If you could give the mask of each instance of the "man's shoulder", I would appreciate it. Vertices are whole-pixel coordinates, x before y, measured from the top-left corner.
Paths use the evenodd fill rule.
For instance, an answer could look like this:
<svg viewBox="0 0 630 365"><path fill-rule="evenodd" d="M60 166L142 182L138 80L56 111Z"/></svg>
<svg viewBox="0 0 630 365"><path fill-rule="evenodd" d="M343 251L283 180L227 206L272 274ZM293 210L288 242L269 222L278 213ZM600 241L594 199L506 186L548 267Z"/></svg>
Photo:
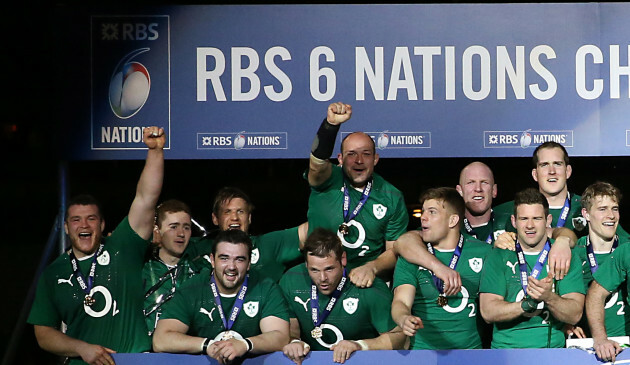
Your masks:
<svg viewBox="0 0 630 365"><path fill-rule="evenodd" d="M68 254L68 249L56 258L46 267L42 273L42 278L54 278L61 275L65 275L66 272L72 272L69 255Z"/></svg>
<svg viewBox="0 0 630 365"><path fill-rule="evenodd" d="M571 195L571 200L572 204L574 202L581 203L581 196L577 194L572 194L571 192L570 197Z"/></svg>
<svg viewBox="0 0 630 365"><path fill-rule="evenodd" d="M464 234L465 239L464 244L464 251L468 250L469 252L482 253L485 255L491 251L493 246L470 235Z"/></svg>
<svg viewBox="0 0 630 365"><path fill-rule="evenodd" d="M305 263L301 263L291 268L285 272L279 282L280 287L285 291L300 290L310 285L311 282Z"/></svg>
<svg viewBox="0 0 630 365"><path fill-rule="evenodd" d="M374 189L387 194L393 194L393 197L398 198L403 197L402 192L391 183L385 179L378 173L373 173Z"/></svg>
<svg viewBox="0 0 630 365"><path fill-rule="evenodd" d="M514 201L512 200L513 201L508 201L498 205L492 208L493 212L496 214L510 214L510 216L513 212L514 205Z"/></svg>

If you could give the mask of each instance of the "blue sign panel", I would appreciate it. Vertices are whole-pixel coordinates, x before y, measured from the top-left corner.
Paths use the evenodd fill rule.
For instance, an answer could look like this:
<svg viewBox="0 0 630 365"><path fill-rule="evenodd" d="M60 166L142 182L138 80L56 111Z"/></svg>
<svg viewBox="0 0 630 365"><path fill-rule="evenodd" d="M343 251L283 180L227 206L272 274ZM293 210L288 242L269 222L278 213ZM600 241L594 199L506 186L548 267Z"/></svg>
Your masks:
<svg viewBox="0 0 630 365"><path fill-rule="evenodd" d="M331 102L341 101L352 105L353 118L341 128L340 138L357 129L371 134L382 157L481 157L530 156L534 147L549 139L564 144L572 156L630 155L626 134L630 124L630 3L561 3L555 4L289 5L239 6L177 6L135 14L91 15L91 134L73 137L89 150L75 150L70 158L107 159L142 159L141 127L157 125L165 128L169 140L167 159L307 158L314 135Z"/></svg>

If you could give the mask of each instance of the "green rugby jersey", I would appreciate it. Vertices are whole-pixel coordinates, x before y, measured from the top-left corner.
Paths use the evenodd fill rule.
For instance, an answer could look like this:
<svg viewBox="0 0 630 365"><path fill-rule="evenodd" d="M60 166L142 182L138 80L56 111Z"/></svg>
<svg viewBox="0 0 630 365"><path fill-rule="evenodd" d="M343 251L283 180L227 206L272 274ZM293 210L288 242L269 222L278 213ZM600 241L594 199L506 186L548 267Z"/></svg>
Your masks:
<svg viewBox="0 0 630 365"><path fill-rule="evenodd" d="M329 350L331 346L342 340L355 340L376 338L381 334L389 331L397 326L391 317L391 303L393 298L390 290L382 280L376 278L372 286L368 288L359 288L347 280L342 292L332 310L321 326L323 335L320 339L314 339L311 335L314 325L312 321L310 304L311 296L311 281L304 263L289 270L280 281L280 286L290 308L290 316L299 320L302 341L308 343L313 351ZM323 312L328 303L331 296L327 296L318 292L319 312Z"/></svg>
<svg viewBox="0 0 630 365"><path fill-rule="evenodd" d="M214 338L225 330L224 326L219 314L210 286L210 270L204 270L199 274L194 276L185 282L175 294L172 300L165 304L160 319L176 319L185 324L189 327L188 334L192 336ZM243 338L261 335L260 322L263 318L271 316L277 317L288 322L289 316L286 302L279 287L270 278L260 278L250 274L248 282L248 289L245 295L242 308L235 321L231 330L238 332ZM233 295L220 295L226 321L230 316L233 305L239 292Z"/></svg>
<svg viewBox="0 0 630 365"><path fill-rule="evenodd" d="M135 353L148 351L152 348L142 312L144 293L142 286L142 270L145 253L149 242L138 236L130 226L127 216L112 233L110 237L104 237L104 251L98 256L91 296L96 302L91 306L83 305L85 294L80 287L73 272L70 257L66 251L45 269L39 281L35 298L28 320L30 324L59 328L62 321L67 325L66 335L86 342L103 346L122 353ZM87 280L93 257L79 260L80 271ZM71 359L72 364L85 363L79 359Z"/></svg>
<svg viewBox="0 0 630 365"><path fill-rule="evenodd" d="M375 173L373 177L373 185L368 200L355 218L349 222L350 230L347 235L338 234L346 251L348 260L347 269L350 270L375 259L385 250L386 241L394 241L402 234L406 232L409 220L403 194L379 175ZM344 186L344 174L341 167L333 165L330 178L320 185L311 188L308 211L309 235L315 228L322 227L337 232L344 220L343 216ZM350 199L349 211L352 212L361 199L362 191L355 190L347 181Z"/></svg>
<svg viewBox="0 0 630 365"><path fill-rule="evenodd" d="M628 333L627 329L630 329L630 313L628 312L626 299L627 295L627 287L621 286L615 290L606 298L605 307L605 325L608 336L624 336ZM579 239L575 247L572 252L579 257L582 264L583 277L585 288L588 288L593 278L587 254L586 243L587 238L586 236ZM608 252L594 252L598 266L609 260L612 253ZM590 332L586 315L585 311L578 325L586 331L588 337L590 337ZM627 243L628 239L619 238L619 245Z"/></svg>
<svg viewBox="0 0 630 365"><path fill-rule="evenodd" d="M630 268L630 246L625 239L622 245L620 237L620 243L617 249L609 255L607 260L599 265L598 269L593 275L593 279L597 281L602 287L612 293L618 292L622 294L617 297L617 302L613 304L613 308L619 307L618 301L624 301L624 305L628 303L630 299L630 282L628 279L628 272ZM606 328L608 336L612 336L609 327L608 309L606 309ZM623 335L627 335L630 331L627 320ZM611 300L607 298L606 306L610 306ZM627 307L622 311L627 312ZM619 319L619 316L614 317Z"/></svg>
<svg viewBox="0 0 630 365"><path fill-rule="evenodd" d="M565 337L562 329L564 324L553 317L548 309L544 308L526 316L522 315L510 321L494 323L492 348L561 348L565 346ZM516 252L502 249L493 249L487 257L484 267L479 292L484 293L492 293L503 297L506 302L520 302L524 295L520 279L520 272ZM568 293L586 293L582 277L581 263L576 255L572 255L569 273L561 280L555 282L554 292L561 296ZM538 254L524 254L529 274L537 261ZM539 276L539 280L547 276L547 265L544 265Z"/></svg>
<svg viewBox="0 0 630 365"><path fill-rule="evenodd" d="M422 267L410 263L403 258L399 256L394 275L394 288L407 284L415 287L416 291L411 313L421 318L424 326L411 339L410 349L476 349L482 347L478 304L478 290L486 255L492 250L492 246L466 235L461 255L455 270L461 275L463 289L460 293L448 298L448 304L442 307L437 304L437 300L439 293L434 283L431 272ZM454 250L441 251L435 249L435 255L444 265L449 266Z"/></svg>

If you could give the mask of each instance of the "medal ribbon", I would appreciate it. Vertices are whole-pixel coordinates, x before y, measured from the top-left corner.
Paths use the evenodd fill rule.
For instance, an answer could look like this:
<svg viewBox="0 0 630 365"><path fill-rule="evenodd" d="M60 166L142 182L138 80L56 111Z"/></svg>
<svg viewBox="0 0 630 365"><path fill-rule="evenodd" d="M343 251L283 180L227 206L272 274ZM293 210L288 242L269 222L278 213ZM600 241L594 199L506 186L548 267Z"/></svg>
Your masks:
<svg viewBox="0 0 630 365"><path fill-rule="evenodd" d="M310 303L311 311L311 315L314 327L319 327L325 320L332 310L337 301L340 296L347 281L346 272L344 267L342 277L337 287L333 293L328 303L320 317L319 311L319 307L317 286L311 281L311 298Z"/></svg>
<svg viewBox="0 0 630 365"><path fill-rule="evenodd" d="M210 285L216 306L225 329L228 331L231 329L243 305L244 299L247 289L249 275L246 276L244 281L233 305L231 312L230 317L226 320L222 306L215 279L213 273L210 278Z"/></svg>
<svg viewBox="0 0 630 365"><path fill-rule="evenodd" d="M71 261L72 269L78 283L80 287L86 295L90 295L89 294L93 286L95 274L95 270L97 261L97 257L101 254L104 248L104 244L100 244L100 245L97 251L93 256L91 265L87 280L87 284L85 278L82 274L79 267L77 258L71 248L69 254Z"/></svg>
<svg viewBox="0 0 630 365"><path fill-rule="evenodd" d="M586 245L588 261L590 266L590 269L593 274L598 270L598 264L595 256L593 247L591 243L588 235L587 234L586 241ZM619 236L615 235L613 244L610 252L612 253L617 248L618 244L618 237Z"/></svg>
<svg viewBox="0 0 630 365"><path fill-rule="evenodd" d="M570 210L571 204L569 196L565 199L565 201L564 206L563 206L561 214L557 222L556 228L557 227L563 227L565 226L567 217Z"/></svg>
<svg viewBox="0 0 630 365"><path fill-rule="evenodd" d="M490 219L488 223L490 227L490 232L488 236L485 240L486 243L491 244L492 244L493 238L493 234L494 230L493 228L494 218L494 214L492 210ZM475 232L474 228L471 226L467 218L464 218L463 223L464 223L464 227L467 233L472 236L476 238L480 239Z"/></svg>
<svg viewBox="0 0 630 365"><path fill-rule="evenodd" d="M373 182L371 178L365 187L362 192L361 197L359 202L352 212L349 212L350 201L350 197L348 187L344 181L344 196L343 211L344 223L348 223L356 217L368 199L371 192Z"/></svg>
<svg viewBox="0 0 630 365"><path fill-rule="evenodd" d="M454 271L459 261L459 259L463 250L464 237L461 233L457 246L454 251L449 264L449 269L450 267ZM434 273L431 273L435 285L439 293L443 295L443 281L437 277ZM435 251L431 244L432 243L427 242L427 249L431 254L435 256Z"/></svg>
<svg viewBox="0 0 630 365"><path fill-rule="evenodd" d="M528 279L528 267L524 255L522 248L518 240L515 245L518 261L520 273L520 278L523 290L525 295L527 295ZM550 249L550 242L548 238L543 249L539 254L535 265L530 275L531 276L537 279L541 272L543 267L547 260Z"/></svg>

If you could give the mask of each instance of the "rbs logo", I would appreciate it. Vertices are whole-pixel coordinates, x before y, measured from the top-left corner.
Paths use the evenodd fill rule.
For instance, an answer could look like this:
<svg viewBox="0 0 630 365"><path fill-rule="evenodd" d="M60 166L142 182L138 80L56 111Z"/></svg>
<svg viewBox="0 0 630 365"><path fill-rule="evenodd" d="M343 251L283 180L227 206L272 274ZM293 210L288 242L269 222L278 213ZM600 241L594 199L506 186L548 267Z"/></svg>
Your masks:
<svg viewBox="0 0 630 365"><path fill-rule="evenodd" d="M134 40L138 41L149 40L157 40L159 36L157 28L158 28L158 24L156 23L145 24L141 23L122 23L122 40Z"/></svg>

